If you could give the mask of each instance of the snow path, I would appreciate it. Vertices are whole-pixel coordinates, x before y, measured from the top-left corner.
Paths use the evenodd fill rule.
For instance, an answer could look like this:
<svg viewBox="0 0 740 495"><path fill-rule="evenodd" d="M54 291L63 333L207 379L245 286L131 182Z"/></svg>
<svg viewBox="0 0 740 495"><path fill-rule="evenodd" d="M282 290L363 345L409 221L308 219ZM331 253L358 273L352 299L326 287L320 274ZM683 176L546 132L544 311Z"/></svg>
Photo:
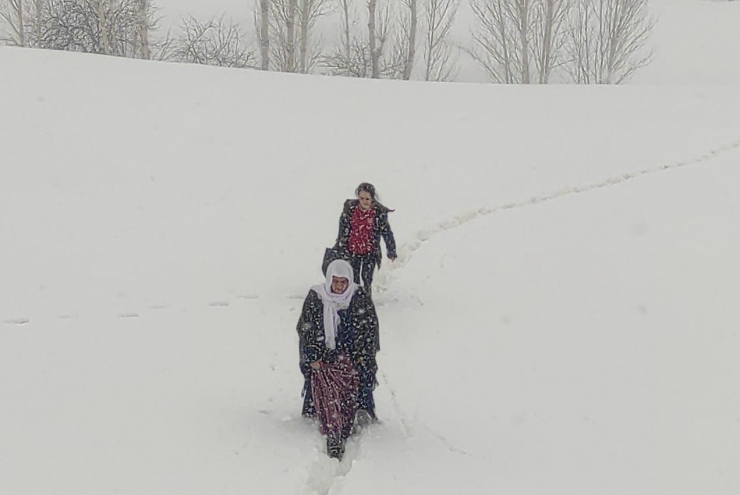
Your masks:
<svg viewBox="0 0 740 495"><path fill-rule="evenodd" d="M437 235L454 229L485 216L505 211L533 206L570 196L595 190L620 185L628 181L648 175L704 164L723 154L740 149L740 139L718 146L700 156L688 160L646 168L635 172L621 174L607 178L598 182L579 186L568 186L543 195L533 196L514 202L510 202L491 208L485 207L457 214L453 218L442 221L434 227L421 230L416 233L413 240L402 245L398 251L398 259L393 263L384 265L387 269L381 270L376 278L380 295L386 291L390 281L397 271L401 269L413 259L414 253L420 249L424 243Z"/></svg>
<svg viewBox="0 0 740 495"><path fill-rule="evenodd" d="M700 156L688 160L646 168L635 172L620 174L594 183L577 186L568 186L545 194L528 197L518 201L510 202L494 207L485 207L460 213L449 219L439 222L436 226L420 230L413 236L413 240L405 243L398 250L398 259L391 263L385 263L376 277L377 293L381 295L386 292L392 278L412 260L414 253L435 235L454 229L485 216L509 210L532 206L574 195L623 184L628 181L648 175L703 164L725 153L740 149L740 139L716 147ZM24 315L3 320L3 324L20 326L29 324L32 320L32 316ZM115 316L119 318L140 318L145 312L132 310L120 310ZM216 309L229 307L233 302L226 300L215 300L202 303ZM235 296L238 299L247 301L261 299L259 294L240 294ZM69 319L80 318L80 314L59 314L58 319ZM168 305L153 305L146 309L155 311L169 309ZM303 299L304 295L287 295L288 299ZM379 306L387 305L387 301L381 296L378 301Z"/></svg>

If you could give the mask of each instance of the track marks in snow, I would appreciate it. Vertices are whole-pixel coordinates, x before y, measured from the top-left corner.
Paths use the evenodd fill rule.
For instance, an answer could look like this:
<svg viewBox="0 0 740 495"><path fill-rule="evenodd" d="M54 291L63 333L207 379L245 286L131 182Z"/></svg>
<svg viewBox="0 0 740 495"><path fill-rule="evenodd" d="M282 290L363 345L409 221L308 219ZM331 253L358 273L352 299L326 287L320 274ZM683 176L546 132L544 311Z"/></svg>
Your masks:
<svg viewBox="0 0 740 495"><path fill-rule="evenodd" d="M380 293L385 290L388 279L394 271L401 269L413 258L414 253L420 249L422 245L433 237L444 232L454 229L484 216L515 209L523 208L540 204L578 194L605 188L613 187L644 176L701 164L727 152L740 149L740 139L720 146L702 155L695 158L664 165L656 166L633 172L616 175L594 183L577 186L569 186L547 193L504 204L494 207L485 207L461 213L434 226L417 232L414 239L402 245L398 252L398 259L393 263L385 264L389 268L378 276L381 288Z"/></svg>
<svg viewBox="0 0 740 495"><path fill-rule="evenodd" d="M231 304L227 301L213 301L215 302L210 302L208 305L211 307L227 307Z"/></svg>
<svg viewBox="0 0 740 495"><path fill-rule="evenodd" d="M121 319L136 319L145 317L147 311L154 311L158 312L176 309L166 304L156 304L147 306L143 311L130 309L120 310L110 316ZM31 323L31 318L26 316L3 319L2 323L8 325L25 325ZM214 300L203 304L215 310L232 306L232 301L224 299L222 300ZM246 302L258 300L262 296L255 294L241 294L234 296L239 300ZM64 320L73 320L78 319L82 316L77 313L62 313L57 316L57 319ZM294 299L294 296L288 296L289 299Z"/></svg>
<svg viewBox="0 0 740 495"><path fill-rule="evenodd" d="M414 431L410 421L408 420L407 415L403 413L402 409L398 400L395 389L389 379L387 375L383 370L379 370L383 385L387 390L391 400L391 404L397 420L400 424L401 430L405 438L409 438L414 435Z"/></svg>
<svg viewBox="0 0 740 495"><path fill-rule="evenodd" d="M320 444L316 451L317 457L309 464L308 475L305 484L304 495L337 495L342 492L342 486L345 479L350 474L355 461L362 456L362 434L348 438L345 454L341 462L328 457L325 450L325 436L320 436Z"/></svg>
<svg viewBox="0 0 740 495"><path fill-rule="evenodd" d="M447 438L425 425L422 425L423 429L436 439L443 445L445 449L454 454L464 456L471 457L475 457L483 459L488 459L486 457L471 453L463 449L456 446L450 441Z"/></svg>
<svg viewBox="0 0 740 495"><path fill-rule="evenodd" d="M30 323L30 318L13 318L4 320L3 319L3 323L7 324L20 326L21 325L25 325L29 323Z"/></svg>
<svg viewBox="0 0 740 495"><path fill-rule="evenodd" d="M412 240L403 244L398 251L398 259L393 263L384 263L383 268L376 277L376 290L380 296L375 304L382 306L399 301L398 298L390 297L386 293L393 274L410 262L416 252L428 241L437 235L454 229L485 216L510 210L532 206L578 194L619 185L634 179L648 175L702 164L727 152L740 149L740 139L720 146L700 156L691 159L645 169L638 171L616 175L594 183L577 186L565 187L545 194L534 196L493 207L484 207L460 213L431 227L418 231ZM16 317L3 320L4 325L25 325L30 323L30 317ZM142 317L141 313L134 311L121 311L115 317L126 319L134 319ZM232 304L226 300L218 300L205 303L209 308L228 308ZM252 301L260 299L260 294L236 294L237 299L244 301ZM148 306L148 310L166 310L171 308L164 304ZM76 314L64 314L59 316L60 319L74 319L80 316ZM287 295L288 299L302 300L305 295ZM412 295L413 303L422 307L424 302Z"/></svg>
<svg viewBox="0 0 740 495"><path fill-rule="evenodd" d="M251 300L257 299L261 296L254 294L242 294L235 296L240 299Z"/></svg>

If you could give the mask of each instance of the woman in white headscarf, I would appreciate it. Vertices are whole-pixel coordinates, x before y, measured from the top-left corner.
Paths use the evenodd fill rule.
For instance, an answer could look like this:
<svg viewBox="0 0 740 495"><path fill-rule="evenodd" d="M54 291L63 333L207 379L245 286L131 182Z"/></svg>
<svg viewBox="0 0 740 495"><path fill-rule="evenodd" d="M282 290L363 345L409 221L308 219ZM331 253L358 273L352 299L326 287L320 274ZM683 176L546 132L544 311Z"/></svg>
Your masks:
<svg viewBox="0 0 740 495"><path fill-rule="evenodd" d="M372 394L377 368L375 357L378 350L378 321L374 305L365 288L355 285L352 267L345 260L335 260L328 266L325 283L312 287L304 303L302 313L297 326L300 342L300 366L306 380L303 416L317 417L323 434L327 435L327 451L330 456L341 459L344 452L344 445L353 428L356 412L359 418L375 419L375 414Z"/></svg>

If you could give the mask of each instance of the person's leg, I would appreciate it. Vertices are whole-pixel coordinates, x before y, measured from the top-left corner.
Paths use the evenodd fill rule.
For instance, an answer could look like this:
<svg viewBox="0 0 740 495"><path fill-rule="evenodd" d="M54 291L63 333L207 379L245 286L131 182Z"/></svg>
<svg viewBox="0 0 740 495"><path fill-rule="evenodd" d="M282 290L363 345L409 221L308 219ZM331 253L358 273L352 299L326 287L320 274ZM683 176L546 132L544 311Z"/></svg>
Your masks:
<svg viewBox="0 0 740 495"><path fill-rule="evenodd" d="M359 285L361 276L362 260L363 257L350 253L348 262L349 262L353 270L354 278L354 283Z"/></svg>
<svg viewBox="0 0 740 495"><path fill-rule="evenodd" d="M357 406L359 411L364 411L367 416L366 421L371 421L376 419L375 406L373 394L373 390L376 382L375 370L369 368L363 365L358 365L359 379L358 404Z"/></svg>
<svg viewBox="0 0 740 495"><path fill-rule="evenodd" d="M372 285L374 273L376 265L376 259L374 254L363 256L362 273L363 285L370 295L372 295Z"/></svg>
<svg viewBox="0 0 740 495"><path fill-rule="evenodd" d="M304 387L302 393L304 400L302 410L302 415L307 418L316 418L316 412L312 394L310 376L310 369L307 363L300 364L301 371L304 376Z"/></svg>

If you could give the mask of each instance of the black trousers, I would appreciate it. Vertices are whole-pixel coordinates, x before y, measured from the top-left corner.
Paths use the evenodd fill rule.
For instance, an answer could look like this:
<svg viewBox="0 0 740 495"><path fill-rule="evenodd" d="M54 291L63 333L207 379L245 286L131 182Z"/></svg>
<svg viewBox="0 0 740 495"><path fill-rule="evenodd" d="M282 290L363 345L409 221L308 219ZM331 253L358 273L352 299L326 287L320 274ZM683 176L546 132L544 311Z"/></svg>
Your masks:
<svg viewBox="0 0 740 495"><path fill-rule="evenodd" d="M374 272L377 262L376 252L364 255L355 254L350 252L350 257L349 262L353 269L354 273L354 283L360 285L361 283L370 295Z"/></svg>

